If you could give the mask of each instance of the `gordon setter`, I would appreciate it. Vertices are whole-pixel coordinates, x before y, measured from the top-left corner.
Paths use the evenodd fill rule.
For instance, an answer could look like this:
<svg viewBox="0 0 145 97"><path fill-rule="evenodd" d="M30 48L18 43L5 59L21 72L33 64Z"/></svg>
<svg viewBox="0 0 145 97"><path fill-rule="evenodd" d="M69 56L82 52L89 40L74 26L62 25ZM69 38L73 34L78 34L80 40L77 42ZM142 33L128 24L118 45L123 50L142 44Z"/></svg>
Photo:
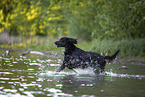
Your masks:
<svg viewBox="0 0 145 97"><path fill-rule="evenodd" d="M79 68L84 69L90 67L92 67L95 73L98 74L104 71L106 62L107 60L111 61L116 58L116 56L119 52L121 50L117 50L112 56L103 56L98 53L87 51L85 51L75 46L76 43L77 45L77 40L73 38L63 37L58 41L57 41L53 43L58 47L65 47L64 58L63 62L59 69L56 71L58 72L62 71L66 66L68 69Z"/></svg>

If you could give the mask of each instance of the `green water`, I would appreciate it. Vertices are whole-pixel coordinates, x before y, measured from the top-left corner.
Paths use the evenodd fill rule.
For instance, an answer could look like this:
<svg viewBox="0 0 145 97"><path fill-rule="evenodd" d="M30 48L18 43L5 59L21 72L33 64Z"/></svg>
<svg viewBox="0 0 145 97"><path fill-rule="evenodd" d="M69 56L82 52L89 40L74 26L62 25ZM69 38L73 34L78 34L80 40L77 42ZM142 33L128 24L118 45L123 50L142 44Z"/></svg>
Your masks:
<svg viewBox="0 0 145 97"><path fill-rule="evenodd" d="M10 53L9 57L5 55L5 51L0 51L0 97L145 97L145 67L144 65L122 64L115 64L117 63L109 64L107 65L105 70L107 75L102 74L100 75L96 75L93 73L91 68L84 70L78 69L74 71L73 71L66 69L63 71L59 73L54 72L59 68L60 64L61 66L62 60L64 58L57 58L57 54L55 54L52 58L52 54L49 58L49 56L45 56L33 54L29 54L25 56L21 56L20 53L14 52ZM124 65L128 66L128 69L123 70L117 68Z"/></svg>

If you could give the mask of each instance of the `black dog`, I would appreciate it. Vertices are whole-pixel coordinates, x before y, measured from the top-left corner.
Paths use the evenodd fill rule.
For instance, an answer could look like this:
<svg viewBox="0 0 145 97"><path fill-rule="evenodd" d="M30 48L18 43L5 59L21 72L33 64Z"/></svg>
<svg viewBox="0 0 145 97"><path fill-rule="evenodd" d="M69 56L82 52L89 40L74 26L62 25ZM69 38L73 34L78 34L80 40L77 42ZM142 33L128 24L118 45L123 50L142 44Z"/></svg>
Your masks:
<svg viewBox="0 0 145 97"><path fill-rule="evenodd" d="M82 50L81 49L76 47L74 44L77 44L77 40L72 38L63 37L58 41L54 42L57 47L65 47L64 58L64 60L61 66L57 71L58 72L59 72L65 68L66 66L69 69L78 68L82 68L82 69L86 68L91 67L93 68L95 73L98 74L99 74L99 73L104 71L105 65L107 60L111 61L111 60L115 59L117 54L118 54L120 50L118 50L111 56L103 56L97 53L93 52L86 51Z"/></svg>

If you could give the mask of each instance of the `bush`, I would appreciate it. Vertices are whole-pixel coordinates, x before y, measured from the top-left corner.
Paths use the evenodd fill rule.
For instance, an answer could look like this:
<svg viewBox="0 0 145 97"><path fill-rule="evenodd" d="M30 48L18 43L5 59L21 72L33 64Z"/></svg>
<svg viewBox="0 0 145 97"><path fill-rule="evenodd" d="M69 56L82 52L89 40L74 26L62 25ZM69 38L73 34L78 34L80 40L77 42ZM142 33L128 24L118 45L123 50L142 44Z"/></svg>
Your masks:
<svg viewBox="0 0 145 97"><path fill-rule="evenodd" d="M102 0L84 0L86 1L77 2L77 1L72 4L71 9L67 9L66 13L64 14L68 14L67 17L68 22L69 20L68 30L71 34L75 35L80 38L82 38L86 40L91 40L92 38L101 39L112 39L112 38L117 40L120 39L133 39L142 37L142 39L145 35L145 34L143 31L145 30L144 23L144 17L145 13L144 12L145 8L143 4L144 4L144 1L142 0Z"/></svg>
<svg viewBox="0 0 145 97"><path fill-rule="evenodd" d="M128 39L132 40L137 38L141 38L145 37L145 32L144 34L145 29L144 24L144 15L145 15L144 11L145 9L144 4L144 0L1 0L0 7L0 33L4 31L8 31L9 33L14 35L33 36L37 35L46 36L46 35L51 36L59 37L63 35L72 36L73 36L84 39L84 40L101 39L106 39L108 40L113 38L114 40Z"/></svg>

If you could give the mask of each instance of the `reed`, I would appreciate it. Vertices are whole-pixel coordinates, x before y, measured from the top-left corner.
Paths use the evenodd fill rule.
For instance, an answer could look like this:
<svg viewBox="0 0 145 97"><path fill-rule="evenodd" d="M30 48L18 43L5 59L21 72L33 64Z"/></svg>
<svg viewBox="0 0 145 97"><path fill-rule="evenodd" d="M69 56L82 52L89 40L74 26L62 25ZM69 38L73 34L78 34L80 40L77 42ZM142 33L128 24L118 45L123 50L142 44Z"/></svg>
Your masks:
<svg viewBox="0 0 145 97"><path fill-rule="evenodd" d="M100 53L104 54L102 55L109 54L113 54L116 50L120 49L121 50L120 55L121 56L145 56L145 38L142 39L128 40L114 41L113 39L111 40L104 40L100 41L98 40L94 40L88 43L88 42L79 43L78 46L83 49L86 50L92 51Z"/></svg>

